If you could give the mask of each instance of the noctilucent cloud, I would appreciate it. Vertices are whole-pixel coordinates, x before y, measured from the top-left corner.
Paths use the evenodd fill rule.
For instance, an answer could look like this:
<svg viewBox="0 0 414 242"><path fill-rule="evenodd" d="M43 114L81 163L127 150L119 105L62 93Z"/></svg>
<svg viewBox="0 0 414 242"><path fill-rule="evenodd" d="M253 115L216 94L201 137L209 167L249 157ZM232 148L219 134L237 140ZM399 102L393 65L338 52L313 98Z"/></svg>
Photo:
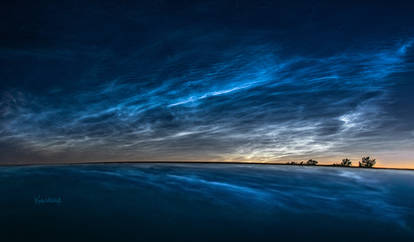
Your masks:
<svg viewBox="0 0 414 242"><path fill-rule="evenodd" d="M347 156L355 162L367 154L377 158L379 167L414 167L414 6L395 2L387 4L345 4L316 1L291 1L281 2L264 0L248 1L239 0L187 1L1 1L0 9L0 163L115 161L126 160L231 161L282 162L316 159L323 163L337 162Z"/></svg>

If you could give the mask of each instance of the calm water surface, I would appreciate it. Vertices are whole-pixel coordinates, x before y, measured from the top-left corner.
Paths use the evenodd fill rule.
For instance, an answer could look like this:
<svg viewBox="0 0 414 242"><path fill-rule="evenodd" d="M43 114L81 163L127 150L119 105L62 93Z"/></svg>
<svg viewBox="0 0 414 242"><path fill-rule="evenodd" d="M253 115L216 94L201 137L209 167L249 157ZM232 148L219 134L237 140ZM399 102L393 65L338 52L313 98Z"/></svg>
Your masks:
<svg viewBox="0 0 414 242"><path fill-rule="evenodd" d="M98 165L0 167L0 227L1 241L414 241L414 171L373 170L321 167L303 167L258 165L209 164L108 164Z"/></svg>

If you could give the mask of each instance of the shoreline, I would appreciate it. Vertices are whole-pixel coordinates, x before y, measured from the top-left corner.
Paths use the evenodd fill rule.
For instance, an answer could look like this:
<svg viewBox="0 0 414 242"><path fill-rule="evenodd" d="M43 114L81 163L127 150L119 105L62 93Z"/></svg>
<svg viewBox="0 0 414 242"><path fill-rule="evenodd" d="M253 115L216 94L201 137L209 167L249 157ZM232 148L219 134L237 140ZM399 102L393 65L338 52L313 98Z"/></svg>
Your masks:
<svg viewBox="0 0 414 242"><path fill-rule="evenodd" d="M341 166L329 164L311 165L294 165L282 163L268 162L245 162L223 161L110 161L104 162L98 161L96 162L93 161L89 162L65 162L59 163L55 162L23 163L19 163L15 164L9 163L0 164L0 167L7 167L30 166L60 166L83 165L94 165L117 164L223 164L246 165L265 165L284 166L307 167L332 167L339 168L360 169L364 169L371 170L369 169L386 170L399 170L414 171L414 168L404 168L382 167L378 167L366 168L355 166Z"/></svg>

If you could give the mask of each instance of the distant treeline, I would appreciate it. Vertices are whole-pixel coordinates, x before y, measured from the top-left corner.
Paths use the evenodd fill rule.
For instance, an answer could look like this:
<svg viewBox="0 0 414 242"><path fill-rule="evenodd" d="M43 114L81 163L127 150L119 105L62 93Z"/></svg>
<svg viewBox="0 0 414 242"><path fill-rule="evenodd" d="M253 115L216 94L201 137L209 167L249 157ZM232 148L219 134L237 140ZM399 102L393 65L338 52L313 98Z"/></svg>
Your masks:
<svg viewBox="0 0 414 242"><path fill-rule="evenodd" d="M372 168L376 163L376 159L372 159L368 156L369 157L362 157L362 159L363 160L359 161L359 167L366 168ZM285 164L290 165L309 166L316 166L318 163L318 161L311 159L305 162L304 161L298 162L288 162ZM345 158L339 163L333 163L332 166L348 167L352 166L352 162L350 159L346 158Z"/></svg>

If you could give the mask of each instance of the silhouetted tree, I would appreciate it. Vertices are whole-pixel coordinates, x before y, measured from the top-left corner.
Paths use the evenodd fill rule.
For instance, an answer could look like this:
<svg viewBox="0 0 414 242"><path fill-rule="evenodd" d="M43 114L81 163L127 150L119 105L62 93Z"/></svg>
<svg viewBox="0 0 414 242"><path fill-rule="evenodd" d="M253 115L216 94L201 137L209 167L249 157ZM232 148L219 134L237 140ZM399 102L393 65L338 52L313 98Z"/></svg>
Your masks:
<svg viewBox="0 0 414 242"><path fill-rule="evenodd" d="M317 165L318 161L311 159L307 161L306 164L309 165L314 165L312 166Z"/></svg>
<svg viewBox="0 0 414 242"><path fill-rule="evenodd" d="M344 158L340 164L341 166L345 166L348 167L352 165L352 163L350 159L346 158L345 159Z"/></svg>
<svg viewBox="0 0 414 242"><path fill-rule="evenodd" d="M368 157L362 157L362 161L360 162L359 163L359 167L368 168L372 168L376 163L376 159L370 159L369 155Z"/></svg>

